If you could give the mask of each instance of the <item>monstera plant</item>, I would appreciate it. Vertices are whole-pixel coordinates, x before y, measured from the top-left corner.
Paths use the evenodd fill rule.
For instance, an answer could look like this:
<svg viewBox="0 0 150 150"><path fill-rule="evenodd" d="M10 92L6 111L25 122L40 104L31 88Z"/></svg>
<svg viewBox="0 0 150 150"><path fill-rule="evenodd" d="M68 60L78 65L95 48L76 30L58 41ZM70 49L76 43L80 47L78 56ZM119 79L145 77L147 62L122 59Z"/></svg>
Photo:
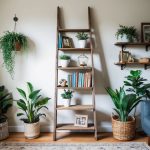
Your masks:
<svg viewBox="0 0 150 150"><path fill-rule="evenodd" d="M21 49L26 49L27 47L27 37L24 35L20 33L7 31L0 39L0 49L2 49L3 57L3 61L5 66L7 70L13 78L14 69L15 61L15 57L16 51L19 51Z"/></svg>
<svg viewBox="0 0 150 150"><path fill-rule="evenodd" d="M0 140L7 138L9 134L8 131L8 127L7 116L5 115L10 107L12 106L12 98L10 93L8 93L4 86L0 86L0 127L2 127L1 130L2 128L2 132L0 132Z"/></svg>
<svg viewBox="0 0 150 150"><path fill-rule="evenodd" d="M25 126L25 137L29 138L35 138L39 136L40 132L40 123L39 123L41 115L42 116L47 116L39 111L43 108L49 109L46 106L50 98L46 97L42 97L40 94L40 91L42 90L35 90L33 86L30 82L27 82L28 94L23 90L19 88L17 88L17 90L22 98L17 101L17 104L18 108L23 112L18 113L17 116L22 118L19 119L22 120L24 122Z"/></svg>

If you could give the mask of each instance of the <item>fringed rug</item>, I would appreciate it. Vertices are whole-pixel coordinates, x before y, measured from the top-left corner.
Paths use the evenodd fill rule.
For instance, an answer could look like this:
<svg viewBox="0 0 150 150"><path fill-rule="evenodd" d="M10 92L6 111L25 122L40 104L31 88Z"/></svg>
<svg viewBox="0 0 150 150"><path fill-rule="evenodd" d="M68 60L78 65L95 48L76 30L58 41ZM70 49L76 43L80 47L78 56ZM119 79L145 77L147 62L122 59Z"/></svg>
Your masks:
<svg viewBox="0 0 150 150"><path fill-rule="evenodd" d="M74 143L70 144L64 143L63 144L57 143L27 143L5 142L0 142L0 150L150 150L149 146L145 143L139 142L134 142L118 143L100 143L102 142L96 143Z"/></svg>

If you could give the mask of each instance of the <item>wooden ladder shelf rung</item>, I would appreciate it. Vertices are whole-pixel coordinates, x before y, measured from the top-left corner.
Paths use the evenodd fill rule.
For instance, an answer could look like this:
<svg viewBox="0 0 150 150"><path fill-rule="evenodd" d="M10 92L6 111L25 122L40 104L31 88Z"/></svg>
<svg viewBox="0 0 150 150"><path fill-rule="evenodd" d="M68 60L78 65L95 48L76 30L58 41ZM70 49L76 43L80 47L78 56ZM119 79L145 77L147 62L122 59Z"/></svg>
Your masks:
<svg viewBox="0 0 150 150"><path fill-rule="evenodd" d="M94 76L94 72L93 53L92 32L91 17L91 11L89 6L88 9L88 29L66 29L61 27L61 21L60 23L61 13L59 6L57 9L57 23L56 42L56 65L55 72L56 76L55 87L55 92L54 111L54 126L53 139L54 141L57 140L57 131L60 130L82 131L93 131L94 133L95 138L97 141L97 123L96 118L95 99L95 91ZM83 88L77 87L59 87L58 84L58 76L59 70L66 71L75 71L77 72L82 71L91 72L92 74L92 87L86 87L88 88L82 87ZM92 104L90 105L74 105L67 107L61 106L63 105L58 105L58 90L61 89L72 89L76 91L91 91L92 95ZM59 111L63 111L61 110L65 110L70 111L68 110L75 111L91 111L93 114L93 124L88 124L88 127L78 127L73 125L75 124L58 124L57 119L58 114L56 113ZM61 32L88 32L89 36L90 46L89 48L58 48L58 42L59 33L63 33ZM60 67L58 65L59 51L68 52L70 51L74 53L76 52L80 53L82 52L86 52L91 54L91 67L64 67L66 68Z"/></svg>

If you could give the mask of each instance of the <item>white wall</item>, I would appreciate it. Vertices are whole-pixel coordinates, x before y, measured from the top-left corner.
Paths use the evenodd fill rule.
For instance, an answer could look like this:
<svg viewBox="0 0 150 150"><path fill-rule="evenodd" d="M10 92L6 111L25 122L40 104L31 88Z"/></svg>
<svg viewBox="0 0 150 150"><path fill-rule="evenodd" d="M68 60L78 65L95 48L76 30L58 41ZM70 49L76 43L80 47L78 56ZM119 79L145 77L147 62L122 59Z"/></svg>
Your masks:
<svg viewBox="0 0 150 150"><path fill-rule="evenodd" d="M111 122L110 117L113 105L110 98L106 93L104 87L111 85L112 88L117 88L122 85L124 78L129 72L130 68L126 68L125 70L121 71L119 67L114 65L114 62L118 60L118 53L120 49L113 44L116 42L115 33L119 24L128 25L134 25L140 32L140 22L149 22L150 20L149 10L150 2L149 0L80 0L16 0L0 0L0 35L2 35L4 31L13 29L14 22L13 19L15 12L19 18L19 21L17 25L17 31L23 33L29 37L29 50L22 52L17 52L16 56L15 77L13 81L11 78L3 66L2 68L2 54L0 54L0 82L6 86L10 92L12 92L14 99L19 99L19 96L16 90L16 87L20 87L25 88L25 83L28 81L32 82L36 88L41 88L43 94L52 98L49 104L49 111L47 114L47 119L42 119L43 131L48 131L53 125L53 108L54 94L55 74L56 32L56 10L57 6L63 7L63 19L65 19L65 28L87 28L87 7L90 6L93 8L92 14L95 33L95 48L94 61L96 72L96 102L98 126L100 130L111 131ZM17 109L15 105L9 112L9 123L11 131L23 131L23 123L16 117ZM66 112L60 114L59 121L68 122L73 120L73 113L68 117ZM137 51L133 51L134 54L138 56L150 56L150 53L137 48ZM146 71L141 68L143 71L143 76L150 79L149 75L150 71L146 69ZM90 102L90 96L86 95L82 97L87 101ZM81 97L79 92L73 99L80 99ZM74 55L73 58L76 59L78 55Z"/></svg>

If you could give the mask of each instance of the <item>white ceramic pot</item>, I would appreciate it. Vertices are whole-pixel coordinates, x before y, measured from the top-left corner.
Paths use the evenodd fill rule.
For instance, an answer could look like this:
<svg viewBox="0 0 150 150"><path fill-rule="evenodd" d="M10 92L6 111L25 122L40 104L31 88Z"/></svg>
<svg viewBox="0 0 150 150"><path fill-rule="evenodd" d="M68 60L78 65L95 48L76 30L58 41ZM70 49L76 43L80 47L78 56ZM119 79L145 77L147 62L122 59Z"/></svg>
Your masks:
<svg viewBox="0 0 150 150"><path fill-rule="evenodd" d="M61 67L68 67L70 62L70 58L69 60L62 60L61 58L60 63Z"/></svg>
<svg viewBox="0 0 150 150"><path fill-rule="evenodd" d="M64 107L69 107L71 103L71 99L63 99L64 103Z"/></svg>
<svg viewBox="0 0 150 150"><path fill-rule="evenodd" d="M25 129L24 133L25 137L29 139L33 139L39 137L40 133L40 123L38 122L34 123L24 123L24 131Z"/></svg>
<svg viewBox="0 0 150 150"><path fill-rule="evenodd" d="M120 37L119 35L118 42L129 42L128 38L127 40L127 35L125 33L121 39L121 35Z"/></svg>
<svg viewBox="0 0 150 150"><path fill-rule="evenodd" d="M87 40L79 40L79 48L86 48Z"/></svg>
<svg viewBox="0 0 150 150"><path fill-rule="evenodd" d="M6 121L7 122L0 123L0 140L4 140L5 139L9 136L8 127L8 122Z"/></svg>

